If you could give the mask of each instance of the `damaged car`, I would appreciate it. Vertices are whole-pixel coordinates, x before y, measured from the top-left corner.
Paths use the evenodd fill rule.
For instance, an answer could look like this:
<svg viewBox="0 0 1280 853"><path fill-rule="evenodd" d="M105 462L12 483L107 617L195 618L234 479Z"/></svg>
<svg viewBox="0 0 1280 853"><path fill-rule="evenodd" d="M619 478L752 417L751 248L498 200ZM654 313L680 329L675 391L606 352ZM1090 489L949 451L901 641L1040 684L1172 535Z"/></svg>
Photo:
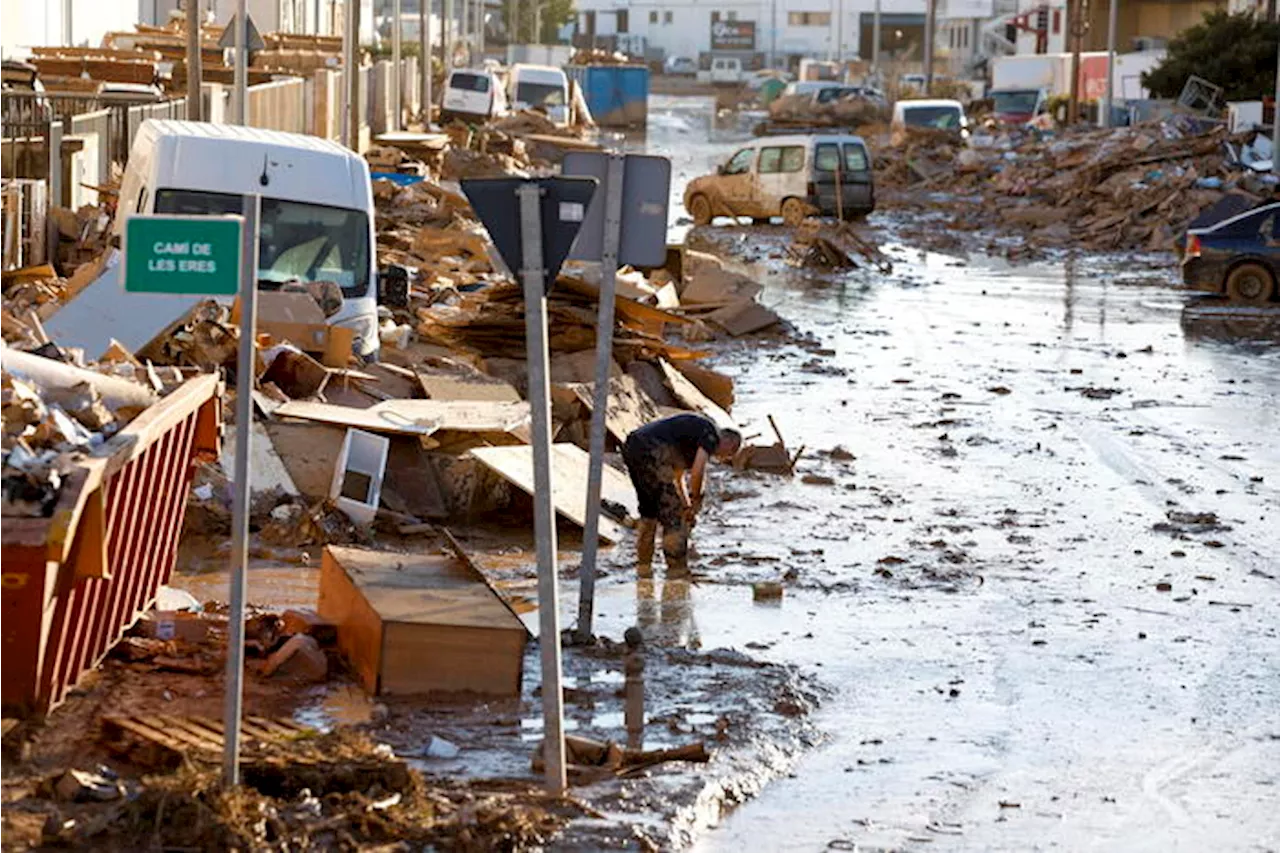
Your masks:
<svg viewBox="0 0 1280 853"><path fill-rule="evenodd" d="M1271 203L1236 215L1206 227L1189 229L1182 251L1181 267L1184 286L1188 289L1224 295L1234 302L1250 305L1263 305L1276 297L1277 277L1280 273L1280 203Z"/></svg>
<svg viewBox="0 0 1280 853"><path fill-rule="evenodd" d="M851 219L868 215L876 205L870 153L861 137L841 134L766 136L734 152L715 174L699 177L687 184L683 204L697 226L709 224L715 216L748 217L760 225L777 216L793 227L814 214Z"/></svg>

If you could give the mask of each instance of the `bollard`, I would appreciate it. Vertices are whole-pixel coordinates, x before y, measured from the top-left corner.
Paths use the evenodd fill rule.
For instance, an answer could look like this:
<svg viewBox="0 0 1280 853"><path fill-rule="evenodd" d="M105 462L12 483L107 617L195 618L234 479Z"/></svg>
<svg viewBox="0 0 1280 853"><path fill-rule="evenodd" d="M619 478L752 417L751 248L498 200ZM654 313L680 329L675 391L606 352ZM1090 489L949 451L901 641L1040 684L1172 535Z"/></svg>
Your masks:
<svg viewBox="0 0 1280 853"><path fill-rule="evenodd" d="M624 716L628 739L628 749L638 750L643 748L645 718L644 713L644 678L643 635L637 627L630 627L623 636L628 650L624 660L625 684L625 695Z"/></svg>

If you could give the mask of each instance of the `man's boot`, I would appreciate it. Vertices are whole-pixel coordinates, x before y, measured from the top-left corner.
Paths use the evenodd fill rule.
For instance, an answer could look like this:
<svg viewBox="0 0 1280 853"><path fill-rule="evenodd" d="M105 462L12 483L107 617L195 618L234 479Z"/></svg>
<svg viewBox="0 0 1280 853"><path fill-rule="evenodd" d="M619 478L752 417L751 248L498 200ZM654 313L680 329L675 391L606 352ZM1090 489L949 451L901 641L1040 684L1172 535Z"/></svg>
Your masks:
<svg viewBox="0 0 1280 853"><path fill-rule="evenodd" d="M668 576L679 576L688 574L688 532L683 530L668 532L664 530L663 541L663 547Z"/></svg>
<svg viewBox="0 0 1280 853"><path fill-rule="evenodd" d="M646 574L650 572L655 549L655 544L657 529L657 521L652 519L641 519L637 526L637 571Z"/></svg>

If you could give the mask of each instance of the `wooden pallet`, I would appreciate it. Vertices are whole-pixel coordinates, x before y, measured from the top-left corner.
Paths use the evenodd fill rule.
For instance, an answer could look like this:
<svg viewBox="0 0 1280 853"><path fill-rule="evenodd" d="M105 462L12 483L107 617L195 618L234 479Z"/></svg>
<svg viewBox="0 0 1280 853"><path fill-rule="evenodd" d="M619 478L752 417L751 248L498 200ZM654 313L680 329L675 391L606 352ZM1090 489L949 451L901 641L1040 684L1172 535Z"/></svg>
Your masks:
<svg viewBox="0 0 1280 853"><path fill-rule="evenodd" d="M220 760L224 747L224 730L221 720L207 717L177 717L165 715L111 716L102 718L102 726L108 741L131 752L139 743L156 750L170 760L184 757L201 760ZM242 720L242 748L245 753L257 752L265 745L281 745L297 739L318 734L315 729L298 724L286 718L269 718L249 716Z"/></svg>

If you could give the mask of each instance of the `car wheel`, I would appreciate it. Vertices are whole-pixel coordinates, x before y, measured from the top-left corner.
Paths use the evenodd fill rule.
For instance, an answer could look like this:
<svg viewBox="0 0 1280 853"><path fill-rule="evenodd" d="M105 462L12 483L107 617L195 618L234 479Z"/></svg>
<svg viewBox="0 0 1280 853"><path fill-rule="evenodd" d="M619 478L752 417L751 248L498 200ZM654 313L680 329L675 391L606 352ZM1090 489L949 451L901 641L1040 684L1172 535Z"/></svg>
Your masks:
<svg viewBox="0 0 1280 853"><path fill-rule="evenodd" d="M792 197L784 200L781 209L781 214L785 224L791 227L798 227L809 214L809 205L797 198Z"/></svg>
<svg viewBox="0 0 1280 853"><path fill-rule="evenodd" d="M691 198L688 206L688 210L695 224L699 226L709 225L713 217L712 208L709 200L705 195L697 194Z"/></svg>
<svg viewBox="0 0 1280 853"><path fill-rule="evenodd" d="M1230 301L1256 305L1265 303L1271 299L1275 289L1275 281L1269 270L1257 263L1245 263L1231 270L1227 278L1225 288Z"/></svg>
<svg viewBox="0 0 1280 853"><path fill-rule="evenodd" d="M753 217L752 220L753 225L767 225L771 223L771 217Z"/></svg>

